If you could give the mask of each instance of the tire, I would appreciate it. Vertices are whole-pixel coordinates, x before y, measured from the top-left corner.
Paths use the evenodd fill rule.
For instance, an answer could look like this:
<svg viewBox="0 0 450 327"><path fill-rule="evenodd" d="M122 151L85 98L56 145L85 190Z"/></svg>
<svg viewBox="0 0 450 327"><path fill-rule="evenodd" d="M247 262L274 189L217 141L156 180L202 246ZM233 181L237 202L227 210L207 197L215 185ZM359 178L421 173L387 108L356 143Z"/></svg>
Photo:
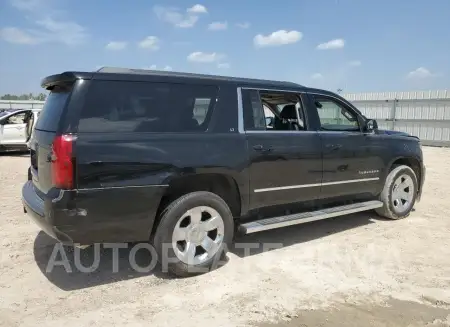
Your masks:
<svg viewBox="0 0 450 327"><path fill-rule="evenodd" d="M383 203L383 207L374 210L381 216L390 219L396 220L408 217L415 203L417 196L418 184L416 175L410 167L404 165L400 165L393 168L386 178L384 187L380 195L380 199Z"/></svg>
<svg viewBox="0 0 450 327"><path fill-rule="evenodd" d="M153 243L164 272L166 268L173 274L180 277L185 277L202 274L217 268L219 261L224 258L233 238L234 224L232 213L225 201L214 193L202 191L185 194L171 203L162 211L160 221L153 238ZM203 244L208 245L203 248ZM209 247L209 252L205 249Z"/></svg>

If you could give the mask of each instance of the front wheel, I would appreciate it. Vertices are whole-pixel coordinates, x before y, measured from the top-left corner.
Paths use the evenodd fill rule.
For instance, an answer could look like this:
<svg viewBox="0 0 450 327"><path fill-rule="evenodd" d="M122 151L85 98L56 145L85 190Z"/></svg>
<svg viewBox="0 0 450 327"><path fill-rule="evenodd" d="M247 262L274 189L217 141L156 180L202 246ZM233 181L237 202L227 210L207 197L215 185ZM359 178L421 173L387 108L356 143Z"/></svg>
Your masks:
<svg viewBox="0 0 450 327"><path fill-rule="evenodd" d="M387 177L385 183L382 193L380 195L380 199L384 204L382 208L376 209L376 211L380 216L392 219L400 219L408 217L415 203L417 195L418 186L416 174L414 172L409 166L401 165L394 168Z"/></svg>
<svg viewBox="0 0 450 327"><path fill-rule="evenodd" d="M162 265L163 270L166 268L175 275L182 277L204 273L214 269L219 265L221 259L226 253L227 248L232 242L234 227L232 213L224 200L215 194L202 191L187 194L172 202L162 213L161 219L154 235L153 242L158 254L158 259Z"/></svg>

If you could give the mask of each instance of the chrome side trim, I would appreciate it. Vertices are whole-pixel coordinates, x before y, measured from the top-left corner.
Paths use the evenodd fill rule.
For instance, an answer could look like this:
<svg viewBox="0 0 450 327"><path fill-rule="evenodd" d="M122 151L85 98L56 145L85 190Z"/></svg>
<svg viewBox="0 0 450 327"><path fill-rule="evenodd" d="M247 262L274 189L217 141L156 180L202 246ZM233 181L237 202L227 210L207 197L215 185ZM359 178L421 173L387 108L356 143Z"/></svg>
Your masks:
<svg viewBox="0 0 450 327"><path fill-rule="evenodd" d="M310 212L306 212L284 216L269 218L243 224L239 226L239 229L242 233L247 234L294 225L341 216L358 212L370 210L382 207L383 203L380 201L368 201L366 202L358 203L319 210Z"/></svg>
<svg viewBox="0 0 450 327"><path fill-rule="evenodd" d="M292 133L297 134L301 134L310 133L308 134L315 133L327 133L342 134L358 136L363 135L363 133L359 131L325 131L321 130L317 131L313 130L297 130L299 131L293 130L248 130L250 131L245 131L245 133L252 133L250 134L263 133L265 134L270 133L287 134Z"/></svg>
<svg viewBox="0 0 450 327"><path fill-rule="evenodd" d="M350 180L342 181L330 182L322 183L323 186L331 185L335 185L351 183L362 182L370 181L374 181L379 180L379 177L375 177L371 178L367 178L361 179Z"/></svg>
<svg viewBox="0 0 450 327"><path fill-rule="evenodd" d="M287 190L291 189L295 189L304 188L321 186L323 184L321 183L314 183L316 184L311 184L295 185L279 187L267 188L259 189L255 189L254 192L256 193L274 191Z"/></svg>
<svg viewBox="0 0 450 327"><path fill-rule="evenodd" d="M113 186L109 187L91 188L83 188L75 189L75 191L81 191L100 190L116 189L133 188L140 188L159 187L167 187L170 185L166 184L161 184L157 185L143 185L125 186Z"/></svg>
<svg viewBox="0 0 450 327"><path fill-rule="evenodd" d="M242 92L242 88L238 86L237 91L238 110L238 132L242 134L244 134L244 126L243 107Z"/></svg>
<svg viewBox="0 0 450 327"><path fill-rule="evenodd" d="M248 130L250 131L245 131L246 134L268 134L266 133L276 134L317 134L318 132L319 131L307 130L300 131L292 130L293 131L287 130Z"/></svg>
<svg viewBox="0 0 450 327"><path fill-rule="evenodd" d="M373 178L355 179L351 180L347 180L331 182L319 183L307 184L295 185L276 187L269 188L255 189L254 192L256 193L263 192L276 191L293 189L304 188L322 186L335 185L353 183L361 182L374 181L379 180L379 177L375 177Z"/></svg>

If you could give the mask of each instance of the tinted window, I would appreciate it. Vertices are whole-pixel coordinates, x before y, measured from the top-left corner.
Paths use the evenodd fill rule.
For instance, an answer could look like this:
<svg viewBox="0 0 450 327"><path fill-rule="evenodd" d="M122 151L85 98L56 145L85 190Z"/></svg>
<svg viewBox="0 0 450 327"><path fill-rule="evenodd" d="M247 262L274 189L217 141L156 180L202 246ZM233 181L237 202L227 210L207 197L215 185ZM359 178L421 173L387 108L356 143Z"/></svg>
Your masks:
<svg viewBox="0 0 450 327"><path fill-rule="evenodd" d="M70 93L65 91L58 92L56 91L52 91L47 98L38 120L37 120L35 128L39 130L52 131L56 131L62 114L68 98Z"/></svg>
<svg viewBox="0 0 450 327"><path fill-rule="evenodd" d="M212 111L216 101L217 88L213 86L206 86L160 83L100 81L95 81L90 88L80 118L78 132L199 132L206 131Z"/></svg>
<svg viewBox="0 0 450 327"><path fill-rule="evenodd" d="M195 100L193 112L194 112L194 119L196 119L199 124L202 124L205 120L211 103L211 99L209 98L196 98Z"/></svg>
<svg viewBox="0 0 450 327"><path fill-rule="evenodd" d="M246 130L265 130L266 126L266 123L263 106L260 100L259 93L257 90L243 90L243 95L244 117L244 125Z"/></svg>

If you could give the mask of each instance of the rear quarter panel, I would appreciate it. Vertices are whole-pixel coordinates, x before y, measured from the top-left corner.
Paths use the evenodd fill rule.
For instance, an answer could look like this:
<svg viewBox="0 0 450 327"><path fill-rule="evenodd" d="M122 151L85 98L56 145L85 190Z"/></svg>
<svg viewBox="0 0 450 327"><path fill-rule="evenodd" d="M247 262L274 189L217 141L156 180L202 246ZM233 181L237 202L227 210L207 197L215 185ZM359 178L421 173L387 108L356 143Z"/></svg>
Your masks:
<svg viewBox="0 0 450 327"><path fill-rule="evenodd" d="M113 230L115 224L119 225L125 221L129 222L130 226L137 234L129 238L141 240L150 234L160 201L171 181L179 177L195 174L216 173L233 177L240 190L242 204L246 203L248 198L247 163L245 159L247 154L244 139L237 134L190 134L167 135L137 134L119 135L103 134L83 134L78 136L77 145L77 171L78 189L76 199L77 207L86 211L87 215L100 224L110 224Z"/></svg>

